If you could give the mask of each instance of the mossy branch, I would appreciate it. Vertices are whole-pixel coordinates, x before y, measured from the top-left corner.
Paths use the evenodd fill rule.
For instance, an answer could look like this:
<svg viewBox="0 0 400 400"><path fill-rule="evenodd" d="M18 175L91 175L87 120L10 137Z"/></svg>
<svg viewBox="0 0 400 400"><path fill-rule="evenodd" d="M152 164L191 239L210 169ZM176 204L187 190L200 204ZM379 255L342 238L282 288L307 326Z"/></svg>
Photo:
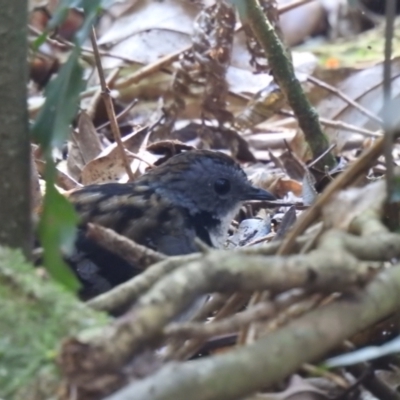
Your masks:
<svg viewBox="0 0 400 400"><path fill-rule="evenodd" d="M316 111L307 98L294 72L293 64L289 58L282 43L276 34L272 25L268 19L264 14L257 0L231 0L238 8L243 24L248 24L264 50L275 79L284 94L298 121L300 127L304 133L307 142L310 147L314 158L316 158L326 152L329 146L328 140L323 131L319 121L319 117ZM335 166L336 162L334 156L328 152L316 165L323 170L325 165L331 168Z"/></svg>

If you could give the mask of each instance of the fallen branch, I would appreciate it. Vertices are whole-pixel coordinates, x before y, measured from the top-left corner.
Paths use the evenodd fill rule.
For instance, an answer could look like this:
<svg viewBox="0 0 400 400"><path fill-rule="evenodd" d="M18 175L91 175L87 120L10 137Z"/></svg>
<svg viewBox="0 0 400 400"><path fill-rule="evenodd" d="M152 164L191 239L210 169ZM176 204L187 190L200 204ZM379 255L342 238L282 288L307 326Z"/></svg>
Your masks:
<svg viewBox="0 0 400 400"><path fill-rule="evenodd" d="M212 322L207 324L199 323L172 323L167 326L164 331L165 335L170 336L177 336L183 339L193 338L202 339L224 334L233 333L237 332L240 328L249 324L266 318L272 316L275 310L272 304L266 303L260 303L255 306L250 308L244 312L238 313L230 317L218 322Z"/></svg>
<svg viewBox="0 0 400 400"><path fill-rule="evenodd" d="M139 382L133 383L105 400L180 400L187 399L190 392L190 400L235 400L280 381L300 368L304 362L316 362L348 338L400 309L400 263L396 266L379 274L363 291L355 295L350 295L326 306L313 311L254 343L223 354L192 361L188 363L172 363L164 367L157 373Z"/></svg>
<svg viewBox="0 0 400 400"><path fill-rule="evenodd" d="M237 254L228 256L226 252L220 251L212 252L201 260L192 262L186 266L171 273L154 285L149 292L141 297L134 308L114 325L107 328L107 332L99 332L84 341L73 337L64 344L61 357L70 360L69 352L80 353L80 349L84 352L86 361L83 365L77 358L74 366L69 362L69 369L74 373L69 377L84 375L88 377L86 384L94 386L104 373L111 374L123 366L137 352L145 346L156 342L161 338L164 326L188 307L202 294L212 292L246 292L258 290L269 290L276 294L293 288L302 287L309 291L321 291L327 293L358 287L364 283L368 277L368 268L346 252L336 252L327 260L325 251L317 250L306 255L297 255L286 257L245 256Z"/></svg>

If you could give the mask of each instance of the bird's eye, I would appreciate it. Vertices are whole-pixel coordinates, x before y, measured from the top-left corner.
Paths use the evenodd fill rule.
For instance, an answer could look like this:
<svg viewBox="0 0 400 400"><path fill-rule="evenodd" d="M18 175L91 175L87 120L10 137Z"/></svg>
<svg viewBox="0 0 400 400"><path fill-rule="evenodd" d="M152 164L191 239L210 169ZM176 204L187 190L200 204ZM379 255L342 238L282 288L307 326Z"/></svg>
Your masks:
<svg viewBox="0 0 400 400"><path fill-rule="evenodd" d="M214 184L214 189L216 193L220 195L224 195L228 193L229 192L231 187L230 183L228 179L220 178L221 179L217 179Z"/></svg>

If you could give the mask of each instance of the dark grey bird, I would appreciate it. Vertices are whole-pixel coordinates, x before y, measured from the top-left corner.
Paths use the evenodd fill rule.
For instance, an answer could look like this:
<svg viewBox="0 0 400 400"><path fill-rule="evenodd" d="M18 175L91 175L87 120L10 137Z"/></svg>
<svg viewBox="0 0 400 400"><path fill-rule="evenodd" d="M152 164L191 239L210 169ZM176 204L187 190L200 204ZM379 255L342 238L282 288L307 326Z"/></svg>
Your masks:
<svg viewBox="0 0 400 400"><path fill-rule="evenodd" d="M80 217L80 227L75 253L69 257L68 261L83 284L82 297L88 298L110 289L136 275L140 270L87 238L85 234L85 226L89 221L111 229L145 246L167 255L182 255L198 251L194 239L197 237L210 246L222 247L227 239L229 226L244 201L251 200L275 200L276 198L268 191L252 186L242 168L228 156L222 153L205 150L193 150L173 156L163 164L151 170L132 183L109 183L98 185L89 185L70 194L69 199L74 205Z"/></svg>

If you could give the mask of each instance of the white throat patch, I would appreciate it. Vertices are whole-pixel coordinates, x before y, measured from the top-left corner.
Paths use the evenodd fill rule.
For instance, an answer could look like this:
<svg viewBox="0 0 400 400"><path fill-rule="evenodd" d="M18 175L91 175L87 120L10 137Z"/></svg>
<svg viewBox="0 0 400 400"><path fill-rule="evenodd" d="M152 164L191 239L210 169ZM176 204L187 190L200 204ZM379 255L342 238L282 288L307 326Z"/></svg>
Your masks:
<svg viewBox="0 0 400 400"><path fill-rule="evenodd" d="M225 244L228 237L228 231L232 221L237 214L241 206L241 204L236 207L226 214L226 216L222 219L220 224L211 230L209 232L212 245L216 248L223 248Z"/></svg>

